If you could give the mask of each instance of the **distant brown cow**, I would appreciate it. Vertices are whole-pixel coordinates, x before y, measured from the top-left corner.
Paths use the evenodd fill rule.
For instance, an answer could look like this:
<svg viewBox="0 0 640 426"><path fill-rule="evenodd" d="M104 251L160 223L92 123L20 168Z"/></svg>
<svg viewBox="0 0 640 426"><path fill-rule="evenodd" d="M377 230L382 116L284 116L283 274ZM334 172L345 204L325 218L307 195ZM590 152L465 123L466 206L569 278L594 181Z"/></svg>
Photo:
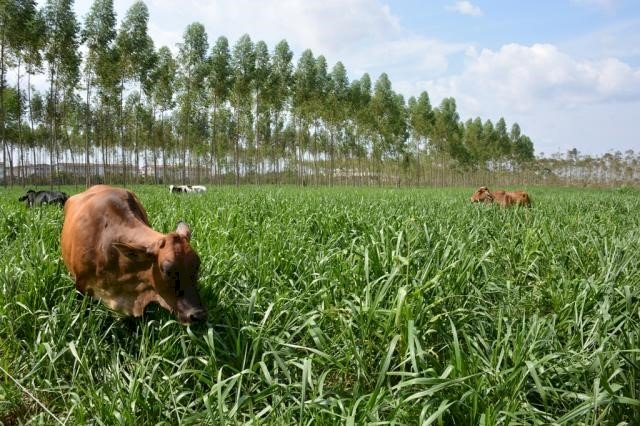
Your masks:
<svg viewBox="0 0 640 426"><path fill-rule="evenodd" d="M197 287L197 277L200 261L190 245L191 232L187 224L180 222L174 232L163 234L154 230L150 227L146 212L134 194L126 190L98 185L68 199L64 208L64 221L61 239L62 256L65 264L75 279L76 288L80 292L99 299L110 308L128 315L141 316L149 303L156 302L176 315L181 323L186 324L206 319L207 313L199 298Z"/></svg>
<svg viewBox="0 0 640 426"><path fill-rule="evenodd" d="M503 207L507 207L513 205L531 207L531 201L529 196L526 192L520 191L509 192L502 190L498 190L491 192L488 187L482 186L471 196L471 202L497 202Z"/></svg>

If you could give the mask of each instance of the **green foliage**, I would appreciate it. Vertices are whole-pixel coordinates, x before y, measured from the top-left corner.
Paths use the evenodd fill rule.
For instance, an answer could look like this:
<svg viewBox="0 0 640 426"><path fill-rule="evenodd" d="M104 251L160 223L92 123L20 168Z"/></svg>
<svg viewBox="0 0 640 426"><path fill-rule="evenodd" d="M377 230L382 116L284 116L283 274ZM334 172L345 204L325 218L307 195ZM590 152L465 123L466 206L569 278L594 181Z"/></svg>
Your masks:
<svg viewBox="0 0 640 426"><path fill-rule="evenodd" d="M317 423L474 424L634 424L640 416L640 265L636 259L640 248L640 199L636 191L532 189L533 209L502 209L492 205L472 205L467 201L472 189L428 190L245 188L212 187L206 194L169 197L164 187L137 187L135 191L146 207L153 227L167 233L182 218L193 226L193 245L202 258L200 287L211 314L207 325L180 327L168 313L152 306L141 319L123 318L94 301L78 296L60 258L59 246L62 212L54 206L28 210L16 201L19 190L3 191L0 203L0 418L5 423L56 423L53 416L68 423L139 424Z"/></svg>
<svg viewBox="0 0 640 426"><path fill-rule="evenodd" d="M120 28L116 38L116 45L118 50L120 61L119 65L123 80L133 79L137 81L144 81L148 76L152 65L153 49L153 41L148 34L148 28L149 12L147 7L144 2L139 0L133 3L129 8Z"/></svg>
<svg viewBox="0 0 640 426"><path fill-rule="evenodd" d="M46 25L46 36L45 57L49 65L53 78L57 78L61 80L62 85L66 87L74 87L78 83L79 75L79 69L81 58L79 52L79 34L80 28L75 15L72 9L72 0L48 0L44 9L44 17Z"/></svg>

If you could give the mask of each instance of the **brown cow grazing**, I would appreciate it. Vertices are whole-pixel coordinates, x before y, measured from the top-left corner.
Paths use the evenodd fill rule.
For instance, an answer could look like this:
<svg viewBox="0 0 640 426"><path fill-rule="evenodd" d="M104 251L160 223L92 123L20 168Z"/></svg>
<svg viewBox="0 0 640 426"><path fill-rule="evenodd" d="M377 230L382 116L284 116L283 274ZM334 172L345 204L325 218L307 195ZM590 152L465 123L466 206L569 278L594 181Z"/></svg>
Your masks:
<svg viewBox="0 0 640 426"><path fill-rule="evenodd" d="M497 202L503 207L507 207L513 205L531 207L531 201L528 193L521 191L508 192L503 190L498 190L491 192L488 187L482 186L471 196L471 202Z"/></svg>
<svg viewBox="0 0 640 426"><path fill-rule="evenodd" d="M128 315L141 316L149 303L156 302L176 315L180 323L187 324L206 319L207 311L200 301L197 288L197 277L200 259L190 246L191 231L186 223L180 221L175 232L163 234L154 230L150 227L146 212L134 194L126 190L114 188L104 185L96 185L81 193L73 196L65 203L61 245L63 260L74 278L77 291L99 299L110 308Z"/></svg>

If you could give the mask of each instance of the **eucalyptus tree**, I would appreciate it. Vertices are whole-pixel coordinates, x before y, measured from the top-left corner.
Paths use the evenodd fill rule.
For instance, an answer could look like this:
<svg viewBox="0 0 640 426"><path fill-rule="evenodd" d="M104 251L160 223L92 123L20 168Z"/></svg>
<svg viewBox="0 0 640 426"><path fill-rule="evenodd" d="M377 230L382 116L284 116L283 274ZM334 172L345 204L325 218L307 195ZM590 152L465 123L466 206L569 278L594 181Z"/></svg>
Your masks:
<svg viewBox="0 0 640 426"><path fill-rule="evenodd" d="M112 73L109 66L114 57L113 46L116 35L116 15L114 9L113 0L94 0L89 12L86 17L84 27L82 31L82 38L87 48L87 53L84 63L84 67L86 90L86 111L84 136L85 144L85 182L88 187L91 183L91 174L89 170L90 154L90 143L92 131L91 96L91 89L95 84L104 92L114 85L109 83Z"/></svg>
<svg viewBox="0 0 640 426"><path fill-rule="evenodd" d="M483 124L483 129L482 133L483 145L488 152L492 160L495 159L496 153L495 154L496 138L495 127L490 119L487 119Z"/></svg>
<svg viewBox="0 0 640 426"><path fill-rule="evenodd" d="M348 113L349 89L349 82L346 70L342 62L337 62L334 66L329 77L327 94L324 98L326 102L323 109L329 130L330 138L329 152L330 164L330 185L333 186L333 181L335 169L335 148L337 135L344 132L344 128Z"/></svg>
<svg viewBox="0 0 640 426"><path fill-rule="evenodd" d="M360 125L358 118L359 111L358 106L361 96L362 88L360 80L356 79L350 83L348 96L347 109L348 122L347 131L347 135L344 149L349 163L352 170L351 176L355 183L361 173L361 159L364 153L360 152L361 148L360 137L361 136ZM357 169L356 162L357 159Z"/></svg>
<svg viewBox="0 0 640 426"><path fill-rule="evenodd" d="M73 0L48 0L45 6L44 15L46 26L46 32L45 59L48 65L49 73L49 110L50 144L49 148L50 158L50 183L53 187L54 169L54 153L58 150L57 137L57 128L60 120L58 116L58 96L61 86L65 91L67 95L71 95L78 82L79 76L80 56L78 52L79 44L79 26L73 8Z"/></svg>
<svg viewBox="0 0 640 426"><path fill-rule="evenodd" d="M531 161L535 158L534 153L533 144L530 138L522 133L518 123L513 123L509 136L511 143L511 154L518 165Z"/></svg>
<svg viewBox="0 0 640 426"><path fill-rule="evenodd" d="M207 72L207 52L209 48L207 34L203 25L198 21L187 26L183 36L183 42L179 44L177 85L178 89L178 129L182 142L182 179L186 182L186 159L187 151L196 152L197 148L191 139L192 133L201 141L203 140L203 133L197 131L202 128L199 124L204 112L205 94L205 79ZM198 180L200 179L198 166Z"/></svg>
<svg viewBox="0 0 640 426"><path fill-rule="evenodd" d="M212 109L211 118L211 131L210 154L213 176L216 180L219 170L220 160L219 155L224 155L224 150L222 145L224 138L218 140L218 135L221 134L219 127L225 127L225 124L218 125L219 114L219 110L228 100L233 81L232 80L231 57L228 40L225 36L220 36L212 48L209 58L209 63L208 74L206 78L206 84Z"/></svg>
<svg viewBox="0 0 640 426"><path fill-rule="evenodd" d="M316 102L317 84L318 82L316 61L311 50L307 49L301 54L294 74L292 108L296 123L295 125L296 131L296 156L299 184L303 184L303 163L305 146L304 142L308 137L309 127L313 120L314 108L314 103Z"/></svg>
<svg viewBox="0 0 640 426"><path fill-rule="evenodd" d="M449 97L443 99L438 107L434 111L434 117L435 117L432 135L432 140L438 168L441 170L441 177L440 184L445 185L445 169L449 166L447 158L457 160L460 164L468 160L468 151L465 152L464 146L462 140L462 133L459 115L457 111L455 99Z"/></svg>
<svg viewBox="0 0 640 426"><path fill-rule="evenodd" d="M29 110L32 142L32 161L34 165L38 163L37 153L41 156L44 149L47 145L46 129L45 122L45 106L46 102L41 93L36 91L29 100Z"/></svg>
<svg viewBox="0 0 640 426"><path fill-rule="evenodd" d="M4 98L6 89L6 74L9 66L17 65L17 97L21 97L20 81L21 65L25 55L31 45L35 43L34 35L32 31L34 19L37 15L34 0L1 0L0 5L0 127L0 135L3 147L3 161L9 162L9 183L13 185L13 167L12 144L9 144L6 135L6 115ZM22 154L23 148L20 141L22 136L21 127L22 104L20 100L16 105L18 109L17 133L13 139L18 141ZM7 185L6 167L3 167L3 183Z"/></svg>
<svg viewBox="0 0 640 426"><path fill-rule="evenodd" d="M235 175L235 184L239 185L240 174L239 157L240 139L242 138L246 143L250 139L251 119L251 99L254 77L256 61L254 45L249 35L245 34L236 43L233 49L232 60L233 84L231 92L231 103L234 110L234 153ZM246 163L243 168L246 172Z"/></svg>
<svg viewBox="0 0 640 426"><path fill-rule="evenodd" d="M22 101L20 94L14 87L8 87L4 89L4 93L2 97L2 103L0 107L3 111L5 123L4 124L4 135L6 139L15 141L18 137L19 127L18 119ZM12 173L10 173L10 183L12 184ZM7 152L11 148L10 144ZM9 156L10 162L11 160L11 156ZM11 172L13 172L12 167Z"/></svg>
<svg viewBox="0 0 640 426"><path fill-rule="evenodd" d="M483 125L480 117L476 117L475 119L468 119L464 126L464 143L468 150L473 160L475 166L478 167L484 168L485 164L489 157L489 153L483 145Z"/></svg>
<svg viewBox="0 0 640 426"><path fill-rule="evenodd" d="M8 156L9 158L9 163L12 164L11 154L6 135L6 127L7 115L5 101L7 63L9 62L10 51L13 39L11 35L15 34L18 26L16 16L17 2L14 0L2 0L0 3L0 120L1 124L0 135L3 147L3 185L7 185L7 179L6 166ZM13 173L10 173L9 177L12 185L12 177Z"/></svg>
<svg viewBox="0 0 640 426"><path fill-rule="evenodd" d="M315 83L312 89L310 106L314 130L313 137L315 174L316 184L318 184L320 179L319 162L321 157L326 160L328 149L328 139L326 136L327 123L326 122L326 98L328 93L330 81L330 77L328 73L328 67L326 59L323 55L316 56L315 65L316 69L315 78ZM324 166L322 170L326 170L326 161L323 161ZM319 147L318 142L319 138L322 142ZM322 156L319 150L323 150Z"/></svg>
<svg viewBox="0 0 640 426"><path fill-rule="evenodd" d="M404 114L404 100L392 90L392 86L387 74L383 72L376 82L374 88L374 93L371 102L371 111L376 133L373 148L373 158L378 166L378 182L382 185L382 157L397 158L404 148L404 142L406 139L406 118Z"/></svg>
<svg viewBox="0 0 640 426"><path fill-rule="evenodd" d="M34 123L31 100L32 96L32 88L31 79L33 75L42 72L43 60L43 50L46 42L45 35L46 26L42 10L37 10L32 20L28 22L28 30L29 42L25 44L24 59L27 76L26 102L28 110L29 132L29 145L32 150L33 162L35 165L36 145L35 143L36 139L34 133Z"/></svg>
<svg viewBox="0 0 640 426"><path fill-rule="evenodd" d="M175 104L174 94L175 92L175 80L177 69L177 64L169 48L163 45L157 52L157 61L151 75L152 86L151 97L153 105L160 109L160 120L159 143L162 154L162 160L163 180L167 165L167 157L166 153L167 149L167 143L165 139L165 125L164 116L166 112L174 108ZM154 177L154 182L158 183L158 173L157 144L152 146L153 155ZM153 142L157 138L152 138Z"/></svg>
<svg viewBox="0 0 640 426"><path fill-rule="evenodd" d="M285 113L290 102L291 90L293 82L293 66L292 62L293 54L286 40L281 40L275 47L271 59L271 70L269 74L267 86L267 100L273 112L273 133L271 150L272 152L272 163L274 163L276 168L276 177L279 170L279 165L278 156L281 155L285 159L286 152L286 148L283 142L285 139L280 137L285 125Z"/></svg>
<svg viewBox="0 0 640 426"><path fill-rule="evenodd" d="M23 92L21 85L22 79L22 66L25 65L28 76L27 79L27 96L30 96L30 83L31 73L35 67L41 63L41 52L43 44L44 22L42 15L36 8L35 0L16 0L17 9L14 17L14 24L17 24L15 31L11 36L13 47L13 52L16 64L16 90L20 100L17 105L18 109L17 124L17 136L16 140L19 146L21 170L24 172L24 165L25 145L23 128L23 105L25 102Z"/></svg>
<svg viewBox="0 0 640 426"><path fill-rule="evenodd" d="M397 92L394 97L395 102L396 120L396 124L394 127L395 139L393 147L393 154L396 159L398 167L398 172L403 171L405 176L407 175L411 161L411 154L407 149L407 141L409 137L409 119L407 106L403 95ZM400 174L397 178L397 186L400 186L401 178Z"/></svg>
<svg viewBox="0 0 640 426"><path fill-rule="evenodd" d="M119 133L124 182L126 186L127 178L126 143L124 135L124 122L123 118L124 98L127 83L133 82L138 84L139 91L142 91L142 87L151 72L154 47L153 41L148 34L148 25L149 13L146 4L141 1L136 1L130 7L127 12L116 37L116 46L118 58L119 95L120 99L119 110ZM136 139L134 137L135 164L139 168L139 147Z"/></svg>
<svg viewBox="0 0 640 426"><path fill-rule="evenodd" d="M505 163L508 162L509 158L511 154L511 142L507 130L507 126L505 121L503 117L500 117L496 124L495 128L496 136L496 148L499 160L500 168L504 167Z"/></svg>
<svg viewBox="0 0 640 426"><path fill-rule="evenodd" d="M409 124L414 142L414 147L416 158L416 169L418 184L420 184L420 176L422 168L421 163L421 153L430 149L429 145L435 119L433 109L431 105L428 93L424 90L417 99L413 97L409 99L408 106Z"/></svg>
<svg viewBox="0 0 640 426"><path fill-rule="evenodd" d="M63 184L78 183L75 179L76 175L76 158L78 153L82 153L82 127L84 123L83 116L85 115L84 106L81 96L75 92L75 87L69 87L64 92L64 96L60 105L60 144L63 148L61 154L64 162L72 165L70 170L66 167L61 169L60 178Z"/></svg>
<svg viewBox="0 0 640 426"><path fill-rule="evenodd" d="M352 118L354 129L354 150L358 159L358 168L361 175L363 172L362 161L367 159L367 154L372 152L371 138L373 126L373 120L371 112L372 84L369 74L365 73L359 80L354 80L351 85L350 90L349 114ZM371 162L365 162L367 165Z"/></svg>
<svg viewBox="0 0 640 426"><path fill-rule="evenodd" d="M259 159L261 144L261 138L263 143L268 139L269 123L267 97L267 86L269 81L270 67L270 60L268 47L264 41L257 41L254 47L255 55L255 66L253 82L254 97L255 101L254 132L254 171L255 183L258 183L258 177L261 171L258 164L263 162Z"/></svg>

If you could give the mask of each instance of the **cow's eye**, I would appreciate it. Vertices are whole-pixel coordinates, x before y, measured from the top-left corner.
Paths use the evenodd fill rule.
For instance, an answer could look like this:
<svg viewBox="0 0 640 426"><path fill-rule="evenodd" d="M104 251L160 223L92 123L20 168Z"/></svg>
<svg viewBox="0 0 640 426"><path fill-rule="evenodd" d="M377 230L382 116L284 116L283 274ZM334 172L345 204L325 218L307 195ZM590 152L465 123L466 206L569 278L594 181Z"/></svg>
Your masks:
<svg viewBox="0 0 640 426"><path fill-rule="evenodd" d="M176 273L176 276L173 282L174 286L174 289L175 293L178 297L182 297L184 294L184 290L182 290L180 284L180 280Z"/></svg>
<svg viewBox="0 0 640 426"><path fill-rule="evenodd" d="M169 276L171 271L171 264L167 262L160 264L160 266L161 272Z"/></svg>

